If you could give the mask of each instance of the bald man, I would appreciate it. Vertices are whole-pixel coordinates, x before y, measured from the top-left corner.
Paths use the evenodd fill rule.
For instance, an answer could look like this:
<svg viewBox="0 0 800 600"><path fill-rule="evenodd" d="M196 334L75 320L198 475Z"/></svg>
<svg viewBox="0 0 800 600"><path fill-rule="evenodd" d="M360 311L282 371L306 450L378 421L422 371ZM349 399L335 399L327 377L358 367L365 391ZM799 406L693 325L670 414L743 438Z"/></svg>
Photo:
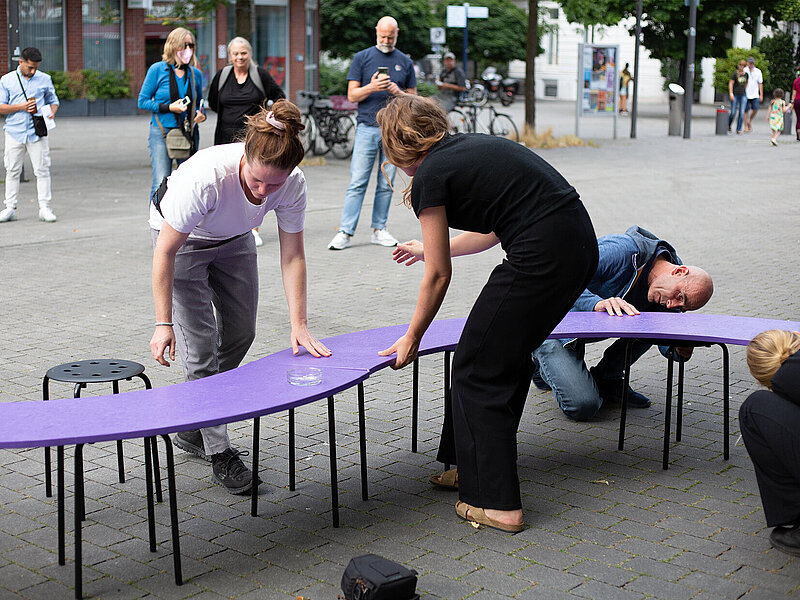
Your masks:
<svg viewBox="0 0 800 600"><path fill-rule="evenodd" d="M699 267L683 265L674 248L645 229L633 226L623 234L605 236L598 239L599 259L598 268L587 288L573 306L572 311L597 311L620 316L657 311L686 311L699 309L707 303L713 292L713 282L709 274ZM598 364L589 370L583 360L586 340L546 340L532 355L536 371L532 382L541 389L552 389L562 411L571 419L580 421L592 418L604 402L621 402L623 390L625 340L618 340L609 346ZM629 389L628 401L631 408L645 408L650 406L650 400L642 394ZM653 345L646 341L635 340L632 347L632 363L640 357ZM679 348L678 353L683 359L691 356L691 348Z"/></svg>
<svg viewBox="0 0 800 600"><path fill-rule="evenodd" d="M399 31L398 23L393 17L385 16L378 21L376 28L376 45L359 52L354 57L348 73L348 99L358 104L357 126L350 168L351 179L345 195L344 206L338 231L327 247L332 250L343 250L349 247L357 226L367 186L376 161L379 166L385 159L381 143L380 129L375 118L378 111L385 106L390 98L405 94L416 94L416 79L413 63L409 57L396 48ZM397 241L389 232L386 227L392 195L392 186L396 171L395 167L387 164L385 170L390 182L385 179L378 166L375 195L372 212L372 228L371 243L388 247L396 246Z"/></svg>

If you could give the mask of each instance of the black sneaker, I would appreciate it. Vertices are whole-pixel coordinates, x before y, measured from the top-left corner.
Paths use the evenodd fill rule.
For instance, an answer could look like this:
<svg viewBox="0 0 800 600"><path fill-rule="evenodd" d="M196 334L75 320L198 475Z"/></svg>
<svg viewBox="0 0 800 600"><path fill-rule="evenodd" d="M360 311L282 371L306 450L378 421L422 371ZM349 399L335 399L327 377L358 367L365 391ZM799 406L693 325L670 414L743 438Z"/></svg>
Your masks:
<svg viewBox="0 0 800 600"><path fill-rule="evenodd" d="M205 453L202 435L199 430L188 431L179 432L173 437L172 441L173 445L186 452L193 454L210 463L212 458Z"/></svg>
<svg viewBox="0 0 800 600"><path fill-rule="evenodd" d="M773 546L779 551L796 556L800 556L800 526L793 526L791 527L775 527L770 534L770 540Z"/></svg>
<svg viewBox="0 0 800 600"><path fill-rule="evenodd" d="M213 480L225 487L230 494L240 494L250 491L252 486L252 471L246 467L239 457L242 456L247 456L249 452L243 452L229 448L220 453L213 454L211 458L213 473ZM261 483L260 478L258 483Z"/></svg>
<svg viewBox="0 0 800 600"><path fill-rule="evenodd" d="M542 378L538 361L532 358L534 370L532 376L532 382L539 390L548 391L552 389L550 385Z"/></svg>
<svg viewBox="0 0 800 600"><path fill-rule="evenodd" d="M621 404L622 400L624 385L624 379L606 379L600 378L595 375L595 371L596 367L592 367L590 371L595 381L602 399L604 403L614 403ZM652 403L649 398L640 393L633 390L628 385L628 406L632 408L646 408L650 407Z"/></svg>

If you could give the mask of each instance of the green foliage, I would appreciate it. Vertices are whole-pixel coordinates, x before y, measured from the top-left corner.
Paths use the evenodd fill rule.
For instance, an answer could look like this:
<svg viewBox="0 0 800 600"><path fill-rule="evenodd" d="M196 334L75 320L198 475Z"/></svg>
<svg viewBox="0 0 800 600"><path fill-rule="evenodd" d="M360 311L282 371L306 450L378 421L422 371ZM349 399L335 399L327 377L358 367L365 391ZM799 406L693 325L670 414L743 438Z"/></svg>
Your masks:
<svg viewBox="0 0 800 600"><path fill-rule="evenodd" d="M399 25L397 48L417 60L430 52L430 27L434 25L428 0L321 0L319 6L321 48L333 57L350 59L356 53L376 44L375 26L380 18L387 15L394 17Z"/></svg>
<svg viewBox="0 0 800 600"><path fill-rule="evenodd" d="M763 56L768 57L769 71L764 71L764 92L765 98L770 97L772 92L775 88L781 88L785 91L790 91L795 78L794 43L791 35L783 32L777 32L771 37L762 39L757 46Z"/></svg>
<svg viewBox="0 0 800 600"><path fill-rule="evenodd" d="M761 52L758 47L749 49L739 48L731 48L726 51L726 56L716 60L713 84L715 89L725 94L727 94L731 74L735 71L739 61L751 56L755 59L755 66L761 69L765 82L769 76L770 70L770 63Z"/></svg>
<svg viewBox="0 0 800 600"><path fill-rule="evenodd" d="M421 96L428 97L433 96L439 92L436 85L430 82L423 81L418 79L417 84L417 94Z"/></svg>
<svg viewBox="0 0 800 600"><path fill-rule="evenodd" d="M58 71L50 72L56 93L60 100L85 99L92 100L114 98L126 98L131 97L131 73L127 71L108 71L101 73L96 70L85 69L81 71Z"/></svg>
<svg viewBox="0 0 800 600"><path fill-rule="evenodd" d="M524 10L520 9L509 0L481 0L480 5L489 7L489 19L473 19L469 20L468 43L468 53L470 58L478 61L480 65L503 64L515 59L526 60L527 30L528 18ZM463 28L447 28L447 47L458 49L458 54L463 46ZM436 13L439 24L445 25L447 4L457 4L453 2L442 2L437 6Z"/></svg>
<svg viewBox="0 0 800 600"><path fill-rule="evenodd" d="M623 16L622 12L609 5L607 2L595 0L562 0L560 3L566 17L570 22L579 23L585 26L604 25L616 25L622 20Z"/></svg>
<svg viewBox="0 0 800 600"><path fill-rule="evenodd" d="M333 62L321 59L319 67L320 85L320 92L322 96L341 95L347 95L347 79L346 79L348 68L345 63L337 62Z"/></svg>
<svg viewBox="0 0 800 600"><path fill-rule="evenodd" d="M775 12L778 19L785 21L800 21L800 0L779 0L776 5Z"/></svg>

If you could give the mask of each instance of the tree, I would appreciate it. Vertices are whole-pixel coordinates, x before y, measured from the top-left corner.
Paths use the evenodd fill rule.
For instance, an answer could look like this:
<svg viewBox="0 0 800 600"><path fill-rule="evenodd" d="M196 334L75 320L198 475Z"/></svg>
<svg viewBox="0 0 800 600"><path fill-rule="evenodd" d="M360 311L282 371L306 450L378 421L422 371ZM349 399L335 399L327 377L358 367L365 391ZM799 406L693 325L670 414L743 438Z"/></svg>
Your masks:
<svg viewBox="0 0 800 600"><path fill-rule="evenodd" d="M480 5L488 7L489 15L487 19L473 19L469 20L468 45L468 53L471 58L483 64L505 64L512 60L525 60L527 43L528 21L525 11L519 8L509 0L481 0ZM463 28L447 28L447 46L457 54L463 46ZM446 24L446 9L448 4L456 4L456 2L442 2L437 6L436 13L438 23Z"/></svg>
<svg viewBox="0 0 800 600"><path fill-rule="evenodd" d="M729 87L728 83L739 62L751 56L755 59L755 65L763 72L765 95L767 88L767 80L769 79L771 71L771 66L770 62L758 48L754 47L749 49L741 48L731 48L726 51L726 56L716 60L714 76L714 88L727 96Z"/></svg>
<svg viewBox="0 0 800 600"><path fill-rule="evenodd" d="M767 59L769 63L769 72L763 73L765 98L776 88L781 88L790 95L795 76L794 51L794 44L791 34L783 32L777 32L771 37L762 39L758 44L758 48Z"/></svg>
<svg viewBox="0 0 800 600"><path fill-rule="evenodd" d="M606 1L602 0L562 0L561 5L566 17L570 22L579 23L587 27L599 25L615 25L619 23L624 16L622 11L617 10Z"/></svg>
<svg viewBox="0 0 800 600"><path fill-rule="evenodd" d="M430 27L434 25L428 0L320 0L320 25L321 49L334 57L350 59L357 52L376 44L375 26L380 18L388 15L394 17L399 25L398 48L408 55L418 58L430 53Z"/></svg>

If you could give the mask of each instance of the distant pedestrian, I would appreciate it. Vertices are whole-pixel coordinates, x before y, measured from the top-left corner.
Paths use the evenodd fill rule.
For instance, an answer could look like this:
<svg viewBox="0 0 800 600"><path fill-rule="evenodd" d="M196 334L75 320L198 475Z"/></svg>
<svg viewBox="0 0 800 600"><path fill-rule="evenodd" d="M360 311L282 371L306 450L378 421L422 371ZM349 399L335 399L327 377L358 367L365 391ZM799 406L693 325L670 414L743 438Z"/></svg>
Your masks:
<svg viewBox="0 0 800 600"><path fill-rule="evenodd" d="M728 131L731 131L733 120L736 115L737 120L737 134L741 134L744 120L744 116L747 102L746 90L749 77L746 68L747 64L745 60L740 60L735 71L731 75L728 85L729 96L731 101L731 110L729 116L729 120Z"/></svg>
<svg viewBox="0 0 800 600"><path fill-rule="evenodd" d="M784 113L791 111L792 106L786 103L784 99L785 92L780 87L774 90L767 120L770 126L771 132L770 143L774 146L778 145L777 140L784 128Z"/></svg>
<svg viewBox="0 0 800 600"><path fill-rule="evenodd" d="M455 55L451 52L446 52L443 57L443 69L436 81L436 85L439 91L435 98L447 113L454 108L461 96L466 90L466 78L464 72L456 66Z"/></svg>
<svg viewBox="0 0 800 600"><path fill-rule="evenodd" d="M629 85L633 78L629 70L629 63L625 63L625 66L621 73L620 79L619 102L620 105L619 112L624 115L628 115L627 102L629 94Z"/></svg>
<svg viewBox="0 0 800 600"><path fill-rule="evenodd" d="M156 321L150 347L155 360L168 367L178 346L187 380L195 380L238 367L254 340L259 289L257 259L251 228L260 224L267 211L275 211L279 232L281 273L291 327L290 342L296 354L300 344L313 356L330 355L330 351L312 336L307 327L306 295L307 281L303 234L306 203L306 185L303 173L297 166L305 155L298 134L303 127L298 107L283 99L249 119L244 143L215 146L198 152L175 171L160 202L150 205L150 220L154 249L152 276ZM235 495L251 490L252 474L239 459L240 452L231 448L225 424L177 433L172 443L211 462L214 480Z"/></svg>
<svg viewBox="0 0 800 600"><path fill-rule="evenodd" d="M746 71L748 75L748 81L746 87L746 112L744 130L746 133L752 131L752 123L764 98L763 93L763 75L760 69L755 66L755 58L751 56L747 58Z"/></svg>
<svg viewBox="0 0 800 600"><path fill-rule="evenodd" d="M391 97L416 93L416 76L413 63L409 57L396 48L399 31L397 21L388 15L378 21L376 28L377 44L354 55L348 74L348 100L358 104L357 126L350 168L350 182L345 195L339 230L327 247L332 250L342 250L349 247L357 226L366 190L376 158L379 166L386 160L381 143L381 131L377 124L375 116ZM372 243L389 247L397 246L397 241L386 228L396 168L388 164L384 167L386 178L378 167L372 214Z"/></svg>
<svg viewBox="0 0 800 600"><path fill-rule="evenodd" d="M800 142L800 64L796 69L796 78L793 83L791 98L791 104L793 104L795 113L795 121L796 139Z"/></svg>
<svg viewBox="0 0 800 600"><path fill-rule="evenodd" d="M148 70L138 97L138 108L152 112L150 123L148 143L152 170L152 183L149 199L158 188L162 180L172 172L173 161L167 150L166 136L170 130L179 129L191 144L190 155L197 151L199 144L199 133L196 125L206 120L202 102L203 81L194 52L196 43L193 34L189 30L179 27L170 32L165 42L161 61L154 63ZM186 159L174 159L178 166Z"/></svg>
<svg viewBox="0 0 800 600"><path fill-rule="evenodd" d="M754 467L765 519L768 526L774 528L769 536L773 547L788 554L800 556L800 333L770 329L757 335L747 347L747 363L753 377L768 389L753 392L741 405L739 415L741 435Z"/></svg>
<svg viewBox="0 0 800 600"><path fill-rule="evenodd" d="M0 78L0 114L5 115L5 142L4 161L6 170L5 181L5 207L0 213L0 222L17 221L17 204L25 152L30 157L37 183L37 192L39 208L39 220L47 222L55 222L57 218L50 208L51 195L50 152L45 119L53 119L59 107L59 102L50 76L38 70L43 57L37 48L29 47L22 50L18 68ZM42 114L50 108L48 117Z"/></svg>
<svg viewBox="0 0 800 600"><path fill-rule="evenodd" d="M214 140L215 145L231 143L237 140L244 130L247 116L256 114L267 101L275 101L285 97L284 92L267 71L257 65L253 59L253 51L250 42L242 37L235 37L227 45L229 64L216 73L209 87L208 98L210 108L218 114ZM252 230L257 248L263 246L263 241L256 227Z"/></svg>

